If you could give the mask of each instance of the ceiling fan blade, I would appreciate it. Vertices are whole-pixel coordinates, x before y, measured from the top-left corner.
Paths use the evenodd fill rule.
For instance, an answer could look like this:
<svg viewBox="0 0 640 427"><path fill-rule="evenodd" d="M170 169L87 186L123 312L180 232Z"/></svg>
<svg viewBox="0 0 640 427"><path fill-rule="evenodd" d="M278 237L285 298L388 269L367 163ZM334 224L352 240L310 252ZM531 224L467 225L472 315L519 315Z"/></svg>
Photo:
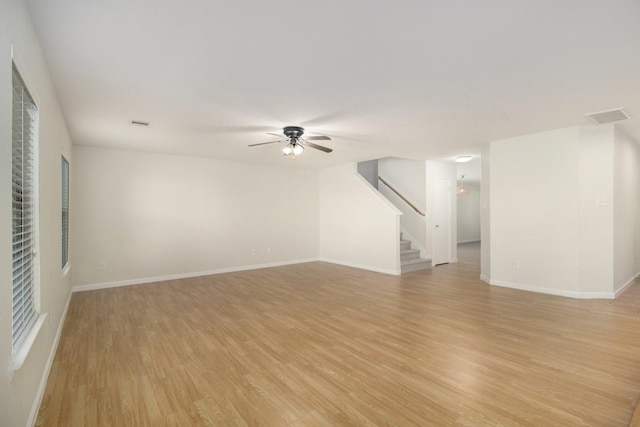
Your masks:
<svg viewBox="0 0 640 427"><path fill-rule="evenodd" d="M247 145L250 147L263 145L275 143L280 143L285 141L278 140L280 141L272 141L260 143L253 144Z"/></svg>
<svg viewBox="0 0 640 427"><path fill-rule="evenodd" d="M332 139L328 136L320 135L318 136L308 136L304 138L307 140L330 140Z"/></svg>
<svg viewBox="0 0 640 427"><path fill-rule="evenodd" d="M271 132L267 132L267 134L279 137L283 137L283 135L281 134L279 134Z"/></svg>
<svg viewBox="0 0 640 427"><path fill-rule="evenodd" d="M329 148L316 144L310 142L306 142L304 145L304 146L309 147L322 151L326 153L331 153L333 150Z"/></svg>

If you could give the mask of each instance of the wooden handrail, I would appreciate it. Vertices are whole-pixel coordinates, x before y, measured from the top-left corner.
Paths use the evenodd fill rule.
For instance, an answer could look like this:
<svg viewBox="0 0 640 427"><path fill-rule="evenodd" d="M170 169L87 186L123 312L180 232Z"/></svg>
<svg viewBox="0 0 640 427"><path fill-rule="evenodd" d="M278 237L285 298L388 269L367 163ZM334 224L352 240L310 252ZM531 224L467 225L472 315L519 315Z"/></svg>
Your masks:
<svg viewBox="0 0 640 427"><path fill-rule="evenodd" d="M424 217L425 215L426 214L421 211L414 205L409 201L392 186L382 178L383 177L378 176L378 180L382 182L384 184L399 197L407 204L416 212L420 215Z"/></svg>

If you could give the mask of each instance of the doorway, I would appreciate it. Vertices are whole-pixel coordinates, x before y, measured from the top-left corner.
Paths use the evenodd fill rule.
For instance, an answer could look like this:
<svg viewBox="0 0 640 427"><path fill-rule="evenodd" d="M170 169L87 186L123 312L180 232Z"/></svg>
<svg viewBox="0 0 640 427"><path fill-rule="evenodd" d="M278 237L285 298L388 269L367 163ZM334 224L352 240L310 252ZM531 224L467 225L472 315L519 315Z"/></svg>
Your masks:
<svg viewBox="0 0 640 427"><path fill-rule="evenodd" d="M461 263L481 265L481 161L481 157L477 157L468 162L458 164L457 168L456 201L457 261Z"/></svg>

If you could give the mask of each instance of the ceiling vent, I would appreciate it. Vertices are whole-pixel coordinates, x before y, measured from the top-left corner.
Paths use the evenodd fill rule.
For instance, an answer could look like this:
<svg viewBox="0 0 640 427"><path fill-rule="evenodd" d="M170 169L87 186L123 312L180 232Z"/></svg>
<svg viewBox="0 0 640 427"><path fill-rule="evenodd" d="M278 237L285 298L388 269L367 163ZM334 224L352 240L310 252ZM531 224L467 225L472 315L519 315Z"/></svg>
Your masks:
<svg viewBox="0 0 640 427"><path fill-rule="evenodd" d="M618 108L609 110L585 114L586 117L596 124L605 124L628 119L630 118L626 112L622 108Z"/></svg>

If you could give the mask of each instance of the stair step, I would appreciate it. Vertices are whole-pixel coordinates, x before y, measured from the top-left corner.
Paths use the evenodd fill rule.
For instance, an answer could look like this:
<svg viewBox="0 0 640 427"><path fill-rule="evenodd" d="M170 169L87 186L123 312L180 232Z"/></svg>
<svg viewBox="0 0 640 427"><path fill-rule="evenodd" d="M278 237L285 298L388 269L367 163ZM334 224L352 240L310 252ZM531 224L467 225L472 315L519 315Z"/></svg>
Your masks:
<svg viewBox="0 0 640 427"><path fill-rule="evenodd" d="M408 265L415 264L423 262L431 262L431 260L422 258L414 258L416 259L412 259L406 260L401 262L401 265Z"/></svg>
<svg viewBox="0 0 640 427"><path fill-rule="evenodd" d="M420 258L420 249L411 249L412 241L403 239L403 234L401 231L400 236L400 252L401 270L401 274L422 270L432 268L431 260Z"/></svg>
<svg viewBox="0 0 640 427"><path fill-rule="evenodd" d="M419 258L420 250L416 249L405 249L400 251L400 256L401 262Z"/></svg>
<svg viewBox="0 0 640 427"><path fill-rule="evenodd" d="M420 258L416 258L418 259L413 259L401 262L401 274L412 272L423 270L431 268L431 260Z"/></svg>

